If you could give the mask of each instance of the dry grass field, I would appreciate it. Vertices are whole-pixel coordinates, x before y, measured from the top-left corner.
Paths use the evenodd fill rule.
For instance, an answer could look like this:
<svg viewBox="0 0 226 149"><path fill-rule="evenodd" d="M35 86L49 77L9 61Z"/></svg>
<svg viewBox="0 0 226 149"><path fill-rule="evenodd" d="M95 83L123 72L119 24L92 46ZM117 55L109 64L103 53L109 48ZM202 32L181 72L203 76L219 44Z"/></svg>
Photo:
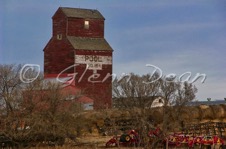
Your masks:
<svg viewBox="0 0 226 149"><path fill-rule="evenodd" d="M179 116L181 120L182 120L186 123L202 123L211 121L212 122L226 122L226 105L209 106L203 105L199 105L201 106L193 106L195 107L189 106L184 108L181 112ZM105 148L105 146L106 142L113 136L102 136L99 134L94 126L91 127L95 128L92 134L87 134L82 137L78 138L76 138L76 142L70 143L66 143L64 146L60 147L35 147L31 149L92 149ZM86 112L82 115L85 119L102 127L104 123L104 119L108 117L112 118L119 117L133 117L133 116L129 111L125 111L107 110L109 111L101 112ZM160 124L162 123L162 119L163 113L162 108L154 108L147 112L150 115L154 116L155 120L156 121ZM169 116L170 121L175 123L173 128L177 128L176 117L177 115L172 114L170 118ZM175 109L171 109L167 112L175 113ZM123 149L127 149L124 147L117 147ZM139 110L137 112L139 117ZM226 134L225 132L224 135Z"/></svg>
<svg viewBox="0 0 226 149"><path fill-rule="evenodd" d="M105 148L105 143L112 137L110 136L85 136L87 137L77 138L77 141L75 143L65 144L65 145L61 147L62 146L52 147L34 147L30 149L90 149L101 148Z"/></svg>
<svg viewBox="0 0 226 149"><path fill-rule="evenodd" d="M76 147L70 146L64 146L60 147L35 147L30 149L93 149L104 148L106 147L102 147L88 146L80 146L82 147L74 146Z"/></svg>

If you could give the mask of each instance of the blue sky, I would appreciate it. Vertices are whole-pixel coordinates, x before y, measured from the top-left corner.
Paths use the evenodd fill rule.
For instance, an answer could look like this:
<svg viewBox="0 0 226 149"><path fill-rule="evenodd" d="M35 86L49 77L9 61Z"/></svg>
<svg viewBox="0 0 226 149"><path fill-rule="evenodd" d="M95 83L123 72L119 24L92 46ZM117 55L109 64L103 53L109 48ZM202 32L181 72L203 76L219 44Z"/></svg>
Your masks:
<svg viewBox="0 0 226 149"><path fill-rule="evenodd" d="M110 1L102 0L19 0L0 0L0 64L18 63L39 64L43 70L43 49L51 37L52 31L52 16L59 7L69 7L97 9L105 16L105 37L114 50L113 67L113 72L119 76L123 73L133 72L139 74L151 73L153 70L144 65L151 64L160 68L165 76L170 73L177 74L178 77L185 72L191 72L193 77L198 73L204 73L208 76L204 83L200 83L200 80L194 83L198 87L197 99L204 100L209 97L213 99L222 99L226 97L226 62L225 58L226 54L226 1L222 0L173 0L169 1L165 0L114 0Z"/></svg>

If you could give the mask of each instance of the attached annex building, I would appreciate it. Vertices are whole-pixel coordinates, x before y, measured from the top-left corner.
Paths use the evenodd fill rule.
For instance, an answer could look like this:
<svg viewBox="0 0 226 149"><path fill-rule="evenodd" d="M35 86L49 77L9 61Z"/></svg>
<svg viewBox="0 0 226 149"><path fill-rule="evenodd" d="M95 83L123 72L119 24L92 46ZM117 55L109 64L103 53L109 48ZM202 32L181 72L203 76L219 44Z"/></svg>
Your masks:
<svg viewBox="0 0 226 149"><path fill-rule="evenodd" d="M44 76L46 79L53 78L58 78L71 77L70 81L77 88L82 89L85 95L94 100L94 109L98 109L109 108L112 106L112 93L111 89L112 81L112 56L113 50L109 44L104 37L104 23L105 19L102 15L98 10L86 9L74 8L60 7L55 13L52 18L52 25L53 29L51 38L47 44L44 49Z"/></svg>

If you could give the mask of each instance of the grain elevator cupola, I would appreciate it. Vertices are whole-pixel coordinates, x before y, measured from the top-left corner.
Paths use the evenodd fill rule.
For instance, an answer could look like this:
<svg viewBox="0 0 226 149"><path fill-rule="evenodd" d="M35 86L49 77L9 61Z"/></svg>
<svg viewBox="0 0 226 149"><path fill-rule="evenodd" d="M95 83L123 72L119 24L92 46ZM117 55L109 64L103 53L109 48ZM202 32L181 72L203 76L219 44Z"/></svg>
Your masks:
<svg viewBox="0 0 226 149"><path fill-rule="evenodd" d="M104 23L105 19L101 13L97 10L88 9L74 8L60 7L52 17L52 25L53 29L51 38L47 44L44 49L44 76L46 79L60 77L64 77L73 76L74 81L73 82L76 87L81 89L86 96L88 96L94 100L94 109L110 108L112 105L112 93L111 89L112 81L112 54L113 50L104 37Z"/></svg>

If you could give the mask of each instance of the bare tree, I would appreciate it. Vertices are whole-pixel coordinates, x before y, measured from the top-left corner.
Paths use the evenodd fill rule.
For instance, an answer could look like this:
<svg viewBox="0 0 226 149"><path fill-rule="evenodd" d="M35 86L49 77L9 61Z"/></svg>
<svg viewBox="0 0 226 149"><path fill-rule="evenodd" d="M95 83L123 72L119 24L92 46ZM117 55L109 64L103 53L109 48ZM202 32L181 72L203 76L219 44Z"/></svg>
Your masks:
<svg viewBox="0 0 226 149"><path fill-rule="evenodd" d="M65 138L75 136L76 132L76 126L78 122L75 118L76 113L73 112L79 112L77 108L78 108L78 104L75 100L81 96L80 94L73 96L74 100L68 100L68 94L62 93L62 85L56 82L52 82L47 80L40 79L35 81L28 85L23 97L24 99L24 104L21 106L23 110L23 116L25 123L29 126L29 130L23 129L25 131L20 135L26 135L26 140L29 145L33 142L39 143L44 141L48 143L63 144ZM81 108L78 109L81 110Z"/></svg>
<svg viewBox="0 0 226 149"><path fill-rule="evenodd" d="M0 105L1 103L0 112L1 118L0 122L1 126L0 128L0 132L11 138L11 140L17 142L23 146L26 145L30 145L40 143L44 141L48 143L54 143L62 144L65 138L73 136L76 132L76 126L79 121L75 119L76 112L80 112L81 108L78 109L78 103L74 101L81 96L81 94L77 94L73 96L74 100L68 100L68 94L63 92L63 85L52 81L53 80L44 80L43 76L41 75L34 80L29 83L23 83L20 77L21 65L0 65ZM38 73L34 71L36 70L26 71L26 78L33 78Z"/></svg>
<svg viewBox="0 0 226 149"><path fill-rule="evenodd" d="M138 129L140 136L140 140L144 141L143 142L143 143L148 144L148 143L147 133L153 125L152 121L149 119L148 110L151 106L153 101L159 96L160 81L153 81L160 76L157 74L152 75L148 74L140 76L132 73L122 78L116 78L113 83L113 97L114 107L115 107L121 110L128 111L130 114L132 118L133 124L134 129Z"/></svg>
<svg viewBox="0 0 226 149"><path fill-rule="evenodd" d="M19 78L20 73L21 65L17 65L13 64L9 65L2 65L1 63L0 68L0 101L1 107L0 107L2 111L6 111L0 114L2 114L8 116L11 114L13 114L15 108L17 108L19 99L14 97L19 97L21 92L20 91L22 82L21 81Z"/></svg>
<svg viewBox="0 0 226 149"><path fill-rule="evenodd" d="M138 123L136 127L140 130L141 137L145 143L144 144L148 145L148 139L146 133L153 127L157 124L149 120L150 116L149 112L152 110L151 107L152 104L155 99L160 97L163 101L162 114L163 112L162 123L162 133L161 137L163 137L169 132L173 124L172 120L182 120L178 116L181 111L183 106L188 102L193 100L195 98L195 94L197 90L193 85L186 82L183 83L179 82L168 81L164 79L155 79L159 78L158 74L151 75L149 74L141 76L133 74L131 74L126 77L114 80L113 85L113 94L115 107L120 109L129 110L131 114L135 117ZM172 115L172 110L176 107L177 111ZM156 115L151 117L157 117L162 115ZM154 145L155 143L151 144ZM160 138L158 139L164 139Z"/></svg>
<svg viewBox="0 0 226 149"><path fill-rule="evenodd" d="M197 92L197 88L192 84L187 83L189 82L186 82L178 84L177 89L176 91L177 95L175 99L174 104L176 108L175 109L176 120L180 125L181 130L183 131L184 127L184 121L182 115L181 117L181 113L183 113L184 108L188 102L190 102L194 100L196 96L195 95Z"/></svg>
<svg viewBox="0 0 226 149"><path fill-rule="evenodd" d="M156 73L153 77L149 74L141 76L132 73L120 79L116 78L113 83L113 94L114 106L118 108L132 108L136 107L143 108L150 106L155 98L159 95L159 91L160 83L161 82L157 81L150 83L153 80L157 77L158 77Z"/></svg>

